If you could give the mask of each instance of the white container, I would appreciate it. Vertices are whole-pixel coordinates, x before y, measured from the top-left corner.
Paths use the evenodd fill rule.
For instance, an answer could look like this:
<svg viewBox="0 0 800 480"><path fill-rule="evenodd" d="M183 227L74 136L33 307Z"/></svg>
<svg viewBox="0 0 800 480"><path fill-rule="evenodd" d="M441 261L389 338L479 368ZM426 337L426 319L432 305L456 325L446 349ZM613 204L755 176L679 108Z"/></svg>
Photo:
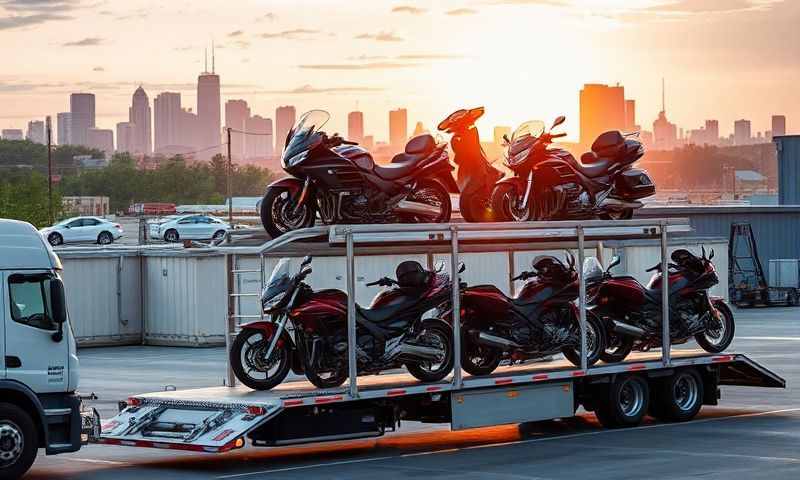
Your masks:
<svg viewBox="0 0 800 480"><path fill-rule="evenodd" d="M800 259L773 259L769 261L769 286L774 287L787 287L796 288L800 287Z"/></svg>

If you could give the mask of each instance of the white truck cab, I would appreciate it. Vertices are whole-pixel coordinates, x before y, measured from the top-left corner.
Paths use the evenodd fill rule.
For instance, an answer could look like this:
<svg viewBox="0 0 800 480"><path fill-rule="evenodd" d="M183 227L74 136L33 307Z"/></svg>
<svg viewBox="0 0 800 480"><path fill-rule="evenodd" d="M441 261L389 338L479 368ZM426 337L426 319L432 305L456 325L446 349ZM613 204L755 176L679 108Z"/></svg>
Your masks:
<svg viewBox="0 0 800 480"><path fill-rule="evenodd" d="M82 411L80 397L77 393L79 365L75 340L68 317L63 283L60 277L61 263L49 245L32 225L20 221L0 219L0 478L19 478L31 467L39 448L44 448L48 455L77 451L90 435L97 434L99 420L95 411Z"/></svg>

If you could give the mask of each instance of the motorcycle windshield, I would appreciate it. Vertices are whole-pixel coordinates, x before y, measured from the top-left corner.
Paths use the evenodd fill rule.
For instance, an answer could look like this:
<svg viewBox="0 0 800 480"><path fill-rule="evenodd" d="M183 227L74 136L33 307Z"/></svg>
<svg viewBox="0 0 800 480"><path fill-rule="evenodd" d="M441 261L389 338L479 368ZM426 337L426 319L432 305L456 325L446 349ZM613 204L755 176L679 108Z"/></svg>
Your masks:
<svg viewBox="0 0 800 480"><path fill-rule="evenodd" d="M275 267L263 292L262 293L262 301L267 301L284 292L288 289L291 281L290 272L289 270L290 262L288 258L282 258Z"/></svg>
<svg viewBox="0 0 800 480"><path fill-rule="evenodd" d="M322 141L321 129L326 124L330 117L328 112L321 110L312 110L302 115L290 131L287 137L283 157L284 162L293 157L316 146Z"/></svg>
<svg viewBox="0 0 800 480"><path fill-rule="evenodd" d="M538 139L544 133L545 127L544 122L538 121L529 121L522 124L516 129L507 145L506 157L510 163L518 163L519 159L514 159L517 155L529 149Z"/></svg>
<svg viewBox="0 0 800 480"><path fill-rule="evenodd" d="M603 275L603 269L601 265L598 260L594 257L590 257L585 259L582 270L584 279L587 283L591 283L596 282L602 279Z"/></svg>

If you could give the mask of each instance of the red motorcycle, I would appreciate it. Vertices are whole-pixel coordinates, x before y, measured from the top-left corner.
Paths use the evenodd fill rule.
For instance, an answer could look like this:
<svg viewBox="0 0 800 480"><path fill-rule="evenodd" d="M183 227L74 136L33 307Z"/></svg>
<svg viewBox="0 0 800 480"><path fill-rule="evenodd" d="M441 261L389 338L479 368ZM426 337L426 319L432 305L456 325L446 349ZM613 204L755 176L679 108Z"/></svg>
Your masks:
<svg viewBox="0 0 800 480"><path fill-rule="evenodd" d="M264 313L271 316L271 321L259 321L242 325L231 347L230 362L236 377L248 387L259 390L268 390L281 383L291 370L298 374L305 374L310 382L320 388L333 388L345 383L348 373L347 294L337 289L313 290L304 280L311 272L311 257L305 257L296 275L289 275L289 258L282 259L275 268L261 298ZM359 373L373 373L405 366L414 377L425 382L439 381L448 375L453 367L453 342L451 325L442 320L422 316L439 305L452 293L450 278L439 270L426 272L418 262L405 261L396 268L397 280L386 278L367 284L389 287L378 294L367 309L356 305L357 337L357 366Z"/></svg>
<svg viewBox="0 0 800 480"><path fill-rule="evenodd" d="M620 263L619 257L614 257L605 272L595 259L586 259L593 264L584 268L591 311L603 320L608 338L608 347L601 357L604 362L620 362L633 350L645 351L662 346L662 292L663 274L661 263L647 270L656 272L645 287L631 276L613 276L609 270ZM670 322L670 336L672 344L683 344L693 337L704 350L713 353L723 352L730 344L734 336L735 326L732 312L722 298L709 295L708 290L720 281L712 261L714 254L712 249L708 257L703 247L700 259L683 248L672 253L668 271Z"/></svg>
<svg viewBox="0 0 800 480"><path fill-rule="evenodd" d="M473 375L486 375L493 372L503 360L513 363L560 353L577 366L581 365L579 312L574 302L578 297L579 285L574 256L567 254L568 267L554 256L537 256L532 263L532 270L521 273L513 279L526 281L516 298L508 297L494 285L482 285L462 288L461 315L463 341L462 366L465 371ZM587 361L589 365L596 363L605 349L605 333L600 319L587 311Z"/></svg>
<svg viewBox="0 0 800 480"><path fill-rule="evenodd" d="M475 123L484 113L484 107L469 109L461 109L451 114L438 125L438 129L452 134L451 144L454 154L454 162L458 165L457 182L460 191L459 204L460 213L467 222L482 222L493 221L494 217L491 207L491 195L495 182L502 178L503 174L489 163L481 146L479 134Z"/></svg>

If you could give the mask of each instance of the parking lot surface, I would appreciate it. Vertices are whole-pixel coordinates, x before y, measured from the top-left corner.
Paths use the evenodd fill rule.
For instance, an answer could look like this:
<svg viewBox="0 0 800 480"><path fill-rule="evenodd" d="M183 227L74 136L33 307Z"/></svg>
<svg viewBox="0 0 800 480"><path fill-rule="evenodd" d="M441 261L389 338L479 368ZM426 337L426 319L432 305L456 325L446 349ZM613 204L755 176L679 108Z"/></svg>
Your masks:
<svg viewBox="0 0 800 480"><path fill-rule="evenodd" d="M667 424L648 421L640 427L620 430L601 429L593 414L584 413L572 419L451 432L448 426L407 423L398 431L382 438L269 449L248 448L221 455L200 454L109 446L91 445L73 454L49 457L41 456L27 478L36 479L268 479L396 479L414 477L445 479L559 479L563 478L620 479L800 479L800 351L800 309L794 308L736 310L737 334L731 351L745 353L788 380L786 390L723 386L720 407L704 407L697 419L689 423ZM81 350L82 373L81 392L95 392L100 398L95 404L104 419L115 414L118 402L131 394L165 389L221 385L225 366L224 350L147 347L120 347Z"/></svg>

